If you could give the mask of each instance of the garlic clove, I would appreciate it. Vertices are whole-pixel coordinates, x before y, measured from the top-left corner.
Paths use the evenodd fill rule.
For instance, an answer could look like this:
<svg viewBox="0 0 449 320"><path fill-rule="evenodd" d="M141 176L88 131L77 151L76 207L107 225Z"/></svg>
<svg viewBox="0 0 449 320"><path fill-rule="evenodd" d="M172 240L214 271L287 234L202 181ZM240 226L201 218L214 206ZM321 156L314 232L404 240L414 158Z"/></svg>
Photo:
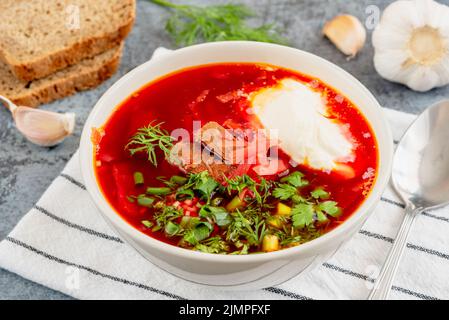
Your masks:
<svg viewBox="0 0 449 320"><path fill-rule="evenodd" d="M323 34L342 52L352 58L363 48L366 40L366 30L360 21L355 17L351 15L339 15L326 23L323 28Z"/></svg>
<svg viewBox="0 0 449 320"><path fill-rule="evenodd" d="M37 109L21 106L20 106L11 111L18 130L30 141L38 145L48 147L56 145L63 141L65 138L73 133L75 124L75 113L66 113L64 114Z"/></svg>

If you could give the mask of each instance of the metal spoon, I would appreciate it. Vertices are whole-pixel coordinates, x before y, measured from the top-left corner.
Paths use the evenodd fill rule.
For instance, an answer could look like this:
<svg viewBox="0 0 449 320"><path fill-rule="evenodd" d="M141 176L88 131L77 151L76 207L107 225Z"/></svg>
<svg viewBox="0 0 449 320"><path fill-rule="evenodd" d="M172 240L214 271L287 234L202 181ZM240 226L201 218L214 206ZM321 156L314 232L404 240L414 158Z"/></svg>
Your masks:
<svg viewBox="0 0 449 320"><path fill-rule="evenodd" d="M396 150L394 159L392 179L394 187L406 204L405 216L388 257L369 297L370 300L387 299L402 255L407 242L408 235L416 218L421 212L438 208L449 203L449 99L433 105L422 113L409 128L402 138Z"/></svg>

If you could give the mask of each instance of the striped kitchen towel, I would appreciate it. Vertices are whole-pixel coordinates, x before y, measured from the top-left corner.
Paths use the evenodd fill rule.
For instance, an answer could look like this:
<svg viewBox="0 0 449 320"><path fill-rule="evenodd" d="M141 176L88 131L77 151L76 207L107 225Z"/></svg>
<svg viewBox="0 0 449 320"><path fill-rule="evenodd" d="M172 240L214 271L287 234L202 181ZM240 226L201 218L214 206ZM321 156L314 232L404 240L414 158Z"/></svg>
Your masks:
<svg viewBox="0 0 449 320"><path fill-rule="evenodd" d="M0 266L21 276L80 299L319 299L363 299L368 296L374 278L384 261L403 217L404 205L389 187L374 213L359 232L328 261L309 273L278 286L250 292L236 292L222 291L193 284L175 277L149 263L133 249L116 236L103 220L89 196L82 182L77 152L61 174L54 181L42 197L11 233L0 244ZM395 281L391 298L398 299L449 299L449 210L441 210L423 213L415 224ZM386 109L396 141L415 116Z"/></svg>

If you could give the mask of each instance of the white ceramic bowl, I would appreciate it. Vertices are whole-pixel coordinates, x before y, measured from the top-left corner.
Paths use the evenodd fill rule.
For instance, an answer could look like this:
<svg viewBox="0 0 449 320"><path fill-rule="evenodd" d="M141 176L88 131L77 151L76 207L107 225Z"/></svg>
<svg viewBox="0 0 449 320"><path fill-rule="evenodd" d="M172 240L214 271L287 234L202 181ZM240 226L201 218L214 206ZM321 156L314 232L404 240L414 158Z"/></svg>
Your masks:
<svg viewBox="0 0 449 320"><path fill-rule="evenodd" d="M223 288L242 289L254 289L277 285L321 263L335 252L345 241L358 232L377 204L390 176L393 148L392 138L389 127L379 104L370 92L355 78L337 66L315 55L292 48L271 44L252 42L217 42L198 45L158 54L149 61L134 69L114 84L99 100L90 114L82 134L80 149L80 158L83 177L88 191L105 219L127 243L132 246L151 262L170 273L196 283ZM317 239L299 246L275 252L252 255L232 256L207 254L179 248L154 239L138 231L120 217L104 198L95 178L93 159L93 148L90 138L92 127L100 127L105 123L118 105L133 93L148 83L176 70L192 66L221 62L262 62L287 68L316 77L338 90L355 103L368 120L374 130L378 143L380 159L377 180L371 193L356 212L340 226Z"/></svg>

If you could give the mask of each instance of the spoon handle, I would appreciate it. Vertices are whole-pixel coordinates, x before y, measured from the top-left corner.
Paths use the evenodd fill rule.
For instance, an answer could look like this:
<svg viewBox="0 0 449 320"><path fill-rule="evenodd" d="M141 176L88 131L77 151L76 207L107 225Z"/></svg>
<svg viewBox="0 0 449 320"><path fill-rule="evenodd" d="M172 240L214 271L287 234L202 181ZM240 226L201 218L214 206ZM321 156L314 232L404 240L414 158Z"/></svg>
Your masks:
<svg viewBox="0 0 449 320"><path fill-rule="evenodd" d="M422 210L422 208L416 208L410 205L408 205L405 210L405 216L393 245L379 276L376 281L374 286L368 298L370 300L386 300L391 290L392 284L394 278L406 245L409 233L417 216Z"/></svg>

